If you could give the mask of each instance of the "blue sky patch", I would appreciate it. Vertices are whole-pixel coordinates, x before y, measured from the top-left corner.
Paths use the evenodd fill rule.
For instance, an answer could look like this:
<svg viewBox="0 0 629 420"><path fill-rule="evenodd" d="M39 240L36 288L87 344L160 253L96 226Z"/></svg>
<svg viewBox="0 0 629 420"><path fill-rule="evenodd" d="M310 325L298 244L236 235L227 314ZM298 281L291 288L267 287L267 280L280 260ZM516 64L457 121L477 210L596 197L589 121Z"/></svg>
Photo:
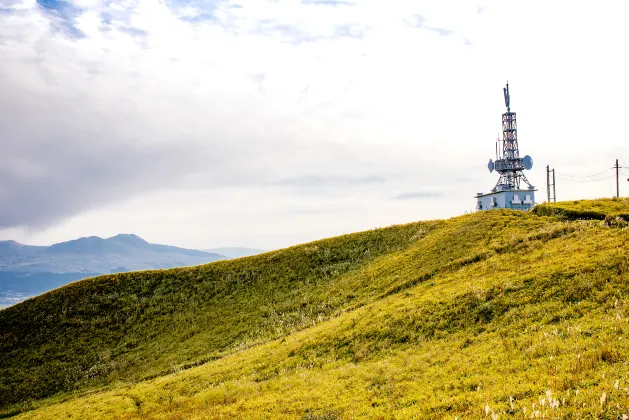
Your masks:
<svg viewBox="0 0 629 420"><path fill-rule="evenodd" d="M51 19L51 26L54 32L62 34L69 38L80 39L85 37L86 35L75 26L75 19L81 14L82 10L67 1L53 0L37 0L38 6L47 13Z"/></svg>
<svg viewBox="0 0 629 420"><path fill-rule="evenodd" d="M222 4L226 3L228 0L164 0L164 3L177 15L179 15L179 19L185 22L194 23L198 23L216 21L216 18L214 14L217 8ZM180 10L189 8L195 10L196 14L192 15L186 15L180 16ZM234 8L240 8L240 5L234 5Z"/></svg>
<svg viewBox="0 0 629 420"><path fill-rule="evenodd" d="M56 11L60 11L65 9L68 8L69 4L67 1L51 0L37 0L38 5L43 8L46 9Z"/></svg>

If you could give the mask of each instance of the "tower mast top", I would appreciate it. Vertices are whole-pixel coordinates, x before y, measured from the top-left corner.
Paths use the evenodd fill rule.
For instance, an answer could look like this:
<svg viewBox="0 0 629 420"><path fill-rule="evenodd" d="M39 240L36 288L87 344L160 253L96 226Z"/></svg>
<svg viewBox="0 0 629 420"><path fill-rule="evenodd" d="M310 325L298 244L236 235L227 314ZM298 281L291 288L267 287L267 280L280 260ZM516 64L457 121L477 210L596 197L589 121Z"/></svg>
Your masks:
<svg viewBox="0 0 629 420"><path fill-rule="evenodd" d="M505 105L507 108L507 112L510 112L510 101L509 84L507 80L506 86L503 90L504 95Z"/></svg>

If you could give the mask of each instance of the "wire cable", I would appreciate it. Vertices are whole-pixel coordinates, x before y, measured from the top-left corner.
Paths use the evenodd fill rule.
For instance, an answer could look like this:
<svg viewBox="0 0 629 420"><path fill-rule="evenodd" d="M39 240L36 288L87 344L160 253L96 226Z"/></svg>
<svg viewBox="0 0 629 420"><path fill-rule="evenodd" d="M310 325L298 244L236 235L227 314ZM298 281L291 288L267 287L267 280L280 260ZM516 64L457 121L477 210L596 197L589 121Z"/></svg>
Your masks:
<svg viewBox="0 0 629 420"><path fill-rule="evenodd" d="M570 175L557 172L557 175L559 175L572 178L588 178L598 176L603 174L607 172L612 169L615 169L615 167L611 167L613 168L609 168L604 171L594 174L591 175L579 176Z"/></svg>
<svg viewBox="0 0 629 420"><path fill-rule="evenodd" d="M563 181L572 182L577 182L581 183L586 182L595 182L602 181L614 178L616 177L615 173L614 175L603 178L595 179L578 180L565 178L558 177L556 178Z"/></svg>

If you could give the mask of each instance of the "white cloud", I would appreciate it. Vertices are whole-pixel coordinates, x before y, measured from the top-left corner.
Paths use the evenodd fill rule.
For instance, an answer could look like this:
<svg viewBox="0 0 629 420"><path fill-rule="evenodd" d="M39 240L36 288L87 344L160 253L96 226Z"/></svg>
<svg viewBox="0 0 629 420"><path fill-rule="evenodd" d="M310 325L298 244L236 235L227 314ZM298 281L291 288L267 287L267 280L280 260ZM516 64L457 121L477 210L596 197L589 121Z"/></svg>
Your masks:
<svg viewBox="0 0 629 420"><path fill-rule="evenodd" d="M44 243L85 235L133 231L150 240L192 246L252 245L268 248L378 225L459 214L474 206L473 194L491 188L496 177L485 172L503 111L501 88L506 78L511 81L513 109L518 112L521 152L532 155L536 165L528 178L538 187L544 187L546 163L568 173L589 174L611 165L616 156L629 162L628 149L620 127L628 111L623 99L629 90L622 51L629 34L624 23L625 3L606 3L593 8L582 2L482 3L356 0L355 5L310 4L294 0L166 3L155 0L129 1L73 0L63 12L46 10L30 0L0 6L0 142L5 183L0 182L0 197L11 201L11 213L2 213L0 237ZM609 195L607 184L558 184L559 198ZM308 185L286 182L297 179L321 182L317 193ZM41 195L47 197L43 208L31 209ZM424 199L395 200L398 196Z"/></svg>

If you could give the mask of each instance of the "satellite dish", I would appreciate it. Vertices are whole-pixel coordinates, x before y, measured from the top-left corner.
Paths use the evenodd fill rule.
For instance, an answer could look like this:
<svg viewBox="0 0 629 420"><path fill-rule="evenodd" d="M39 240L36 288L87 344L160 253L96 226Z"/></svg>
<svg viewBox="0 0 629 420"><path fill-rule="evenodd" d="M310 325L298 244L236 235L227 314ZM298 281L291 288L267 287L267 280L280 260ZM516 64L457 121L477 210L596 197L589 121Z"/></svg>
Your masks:
<svg viewBox="0 0 629 420"><path fill-rule="evenodd" d="M493 172L493 171L495 167L494 163L491 158L488 164L488 168L490 173Z"/></svg>
<svg viewBox="0 0 629 420"><path fill-rule="evenodd" d="M533 159L528 155L527 155L523 158L522 162L525 170L531 170L533 166Z"/></svg>

